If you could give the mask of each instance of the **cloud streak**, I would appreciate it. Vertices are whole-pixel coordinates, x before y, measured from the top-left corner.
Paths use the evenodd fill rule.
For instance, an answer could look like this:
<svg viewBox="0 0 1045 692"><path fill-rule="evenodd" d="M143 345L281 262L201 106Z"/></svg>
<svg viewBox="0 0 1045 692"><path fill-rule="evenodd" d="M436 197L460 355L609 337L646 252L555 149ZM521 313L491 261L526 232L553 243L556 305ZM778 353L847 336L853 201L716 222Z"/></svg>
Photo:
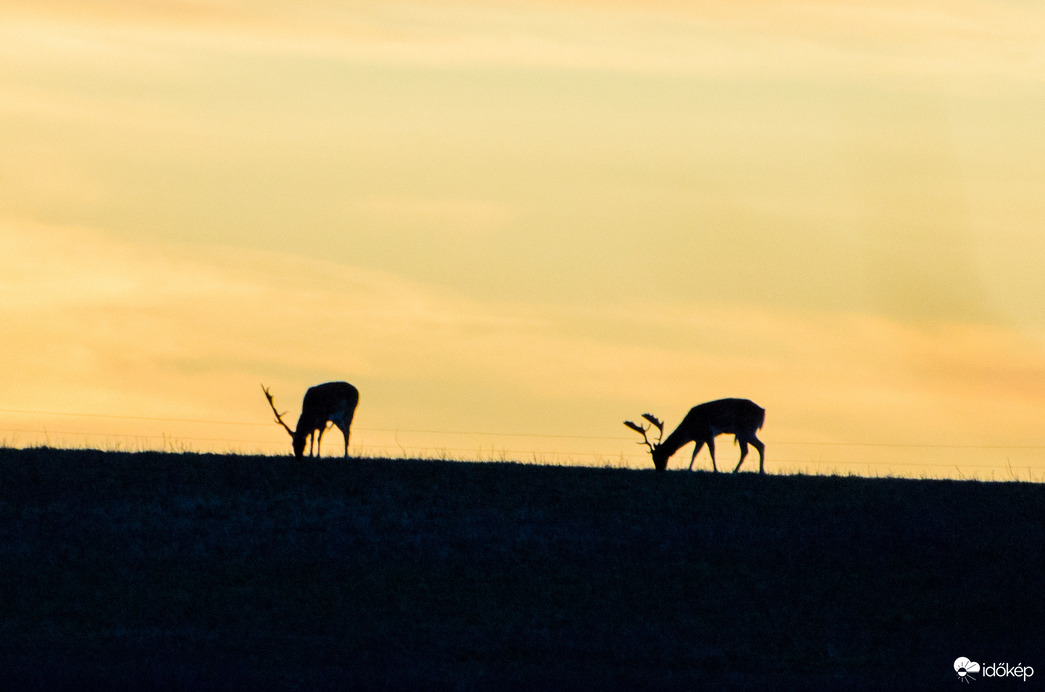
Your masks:
<svg viewBox="0 0 1045 692"><path fill-rule="evenodd" d="M1007 2L922 2L917 7L885 0L869 3L811 3L805 2L705 3L698 7L675 2L557 3L528 2L509 6L491 2L367 2L336 10L320 2L204 3L158 2L129 6L124 3L4 2L0 9L11 21L62 23L71 28L89 29L136 43L145 37L169 46L256 52L312 52L357 59L446 67L507 66L539 68L748 75L868 73L933 77L1033 77L1045 58L1034 23L1041 17L1033 7ZM69 42L80 53L90 43Z"/></svg>

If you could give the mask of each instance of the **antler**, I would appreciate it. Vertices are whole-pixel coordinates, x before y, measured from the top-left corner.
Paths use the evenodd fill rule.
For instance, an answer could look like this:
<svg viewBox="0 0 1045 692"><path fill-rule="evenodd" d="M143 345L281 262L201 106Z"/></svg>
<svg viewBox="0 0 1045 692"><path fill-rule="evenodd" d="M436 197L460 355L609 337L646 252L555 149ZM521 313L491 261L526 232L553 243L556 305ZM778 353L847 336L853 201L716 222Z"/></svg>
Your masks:
<svg viewBox="0 0 1045 692"><path fill-rule="evenodd" d="M652 425L644 427L631 421L624 421L624 424L631 429L639 433L643 436L643 441L637 444L644 444L649 448L651 455L654 451L655 445L660 443L663 436L664 427L664 423L650 413L646 413L641 417ZM646 433L655 426L659 431L659 435L656 442L651 442Z"/></svg>
<svg viewBox="0 0 1045 692"><path fill-rule="evenodd" d="M293 439L294 431L283 421L282 417L286 412L280 414L275 407L272 395L270 394L269 389L262 384L261 386L270 406L275 414L275 421L281 425Z"/></svg>
<svg viewBox="0 0 1045 692"><path fill-rule="evenodd" d="M659 433L657 442L659 443L663 437L664 427L664 423L652 414L648 413L644 413L642 417L649 422L659 430Z"/></svg>

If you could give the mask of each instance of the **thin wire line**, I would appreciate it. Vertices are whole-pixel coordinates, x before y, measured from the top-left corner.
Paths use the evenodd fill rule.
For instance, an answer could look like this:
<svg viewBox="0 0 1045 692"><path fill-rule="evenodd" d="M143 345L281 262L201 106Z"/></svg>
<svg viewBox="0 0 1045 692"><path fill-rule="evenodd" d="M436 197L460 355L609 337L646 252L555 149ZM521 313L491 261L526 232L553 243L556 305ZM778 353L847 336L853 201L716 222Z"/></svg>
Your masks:
<svg viewBox="0 0 1045 692"><path fill-rule="evenodd" d="M234 425L268 427L273 423L254 421L250 422L160 417L151 417L94 413L82 413L13 409L0 409L0 413L32 415L45 415L73 417L100 418L157 422ZM522 433L479 431L465 431L389 428L358 428L358 430L372 432L440 434L482 436L550 438L559 439L628 440L631 438L621 437L592 436L561 434Z"/></svg>
<svg viewBox="0 0 1045 692"><path fill-rule="evenodd" d="M1045 444L1020 445L899 443L858 441L852 442L836 441L772 441L773 446L852 447L916 449L1022 450L1045 450ZM521 433L482 431L393 428L356 428L361 432L446 435L548 439L600 440L625 442L632 441L631 437L533 433ZM268 427L272 422L253 422L182 418L154 417L93 413L82 413L0 408L0 413L112 419L155 422ZM3 432L41 432L41 431L7 430ZM93 435L101 433L63 433L68 434L88 434ZM206 438L193 438L198 440L217 441Z"/></svg>
<svg viewBox="0 0 1045 692"><path fill-rule="evenodd" d="M963 444L937 444L915 443L887 443L865 442L805 442L783 441L773 441L774 446L784 445L791 446L822 446L892 448L955 449L1002 449L1025 450L1045 450L1045 444L1039 445L995 445Z"/></svg>
<svg viewBox="0 0 1045 692"><path fill-rule="evenodd" d="M117 438L131 440L160 440L180 443L189 442L213 442L281 446L286 443L267 440L242 440L222 438L205 438L149 434L103 433L75 431L23 430L0 429L0 432L62 436ZM881 462L867 461L778 459L777 463L782 465L795 464L821 466L849 466L935 468L953 468L956 464L948 463L910 462L896 461ZM488 455L533 455L549 457L567 457L620 458L628 460L645 460L645 454L611 454L592 452L547 450L491 449ZM370 444L364 444L363 449L376 449L423 453L442 452L464 454L474 454L478 451L471 447L435 447ZM971 463L960 464L959 468L1009 469L1012 464L999 462L995 464Z"/></svg>
<svg viewBox="0 0 1045 692"><path fill-rule="evenodd" d="M160 422L171 422L232 425L267 426L272 423L227 421L208 419L171 418L161 417L151 417L94 413L82 413L11 409L0 409L0 413L24 414L29 415L46 415L70 417L100 418Z"/></svg>

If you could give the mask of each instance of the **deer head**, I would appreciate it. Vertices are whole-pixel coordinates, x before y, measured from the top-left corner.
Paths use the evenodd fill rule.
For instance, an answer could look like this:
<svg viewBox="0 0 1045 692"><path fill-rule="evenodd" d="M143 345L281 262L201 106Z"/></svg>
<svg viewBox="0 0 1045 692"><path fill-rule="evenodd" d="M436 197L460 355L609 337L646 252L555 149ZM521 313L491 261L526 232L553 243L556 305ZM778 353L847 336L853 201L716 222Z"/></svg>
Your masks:
<svg viewBox="0 0 1045 692"><path fill-rule="evenodd" d="M651 425L643 426L631 421L624 421L624 425L642 435L644 441L637 443L647 446L654 461L655 467L658 471L663 471L666 467L667 457L659 458L664 455L658 455L658 448L664 433L664 423L652 414L648 413L644 413L641 417ZM657 442L651 442L646 433L653 428L657 428L659 432Z"/></svg>
<svg viewBox="0 0 1045 692"><path fill-rule="evenodd" d="M279 413L274 404L273 397L268 388L262 385L262 388L267 400L275 415L275 421L285 429L292 439L293 450L296 457L302 458L307 436L303 434L299 435L285 423L282 417L287 412Z"/></svg>

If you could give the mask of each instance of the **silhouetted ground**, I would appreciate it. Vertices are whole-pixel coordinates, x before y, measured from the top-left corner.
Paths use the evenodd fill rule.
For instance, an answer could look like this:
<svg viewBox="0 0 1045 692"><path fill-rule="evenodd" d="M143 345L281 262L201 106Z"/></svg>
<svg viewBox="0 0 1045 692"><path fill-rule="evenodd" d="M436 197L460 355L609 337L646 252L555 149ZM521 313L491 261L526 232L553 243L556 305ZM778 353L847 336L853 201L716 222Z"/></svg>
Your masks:
<svg viewBox="0 0 1045 692"><path fill-rule="evenodd" d="M960 684L951 666L957 657L1035 666L1034 690L1045 680L1045 546L1045 485L1031 484L639 471L484 463L332 459L298 462L288 458L0 449L0 689L373 689L418 690L947 689ZM978 679L980 690L1015 685L1010 681Z"/></svg>

